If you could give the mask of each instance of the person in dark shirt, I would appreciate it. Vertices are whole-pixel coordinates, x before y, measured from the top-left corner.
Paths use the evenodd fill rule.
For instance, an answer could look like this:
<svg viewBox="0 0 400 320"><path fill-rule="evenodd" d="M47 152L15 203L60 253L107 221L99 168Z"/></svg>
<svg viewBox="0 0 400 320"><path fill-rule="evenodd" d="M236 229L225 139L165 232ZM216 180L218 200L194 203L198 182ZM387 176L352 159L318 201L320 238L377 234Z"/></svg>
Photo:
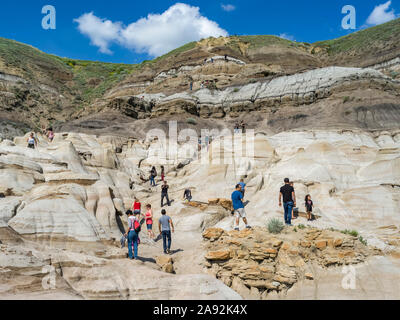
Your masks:
<svg viewBox="0 0 400 320"><path fill-rule="evenodd" d="M305 204L307 215L307 219L308 221L312 221L312 217L313 205L314 207L313 202L310 195L307 195L305 198Z"/></svg>
<svg viewBox="0 0 400 320"><path fill-rule="evenodd" d="M161 207L165 206L164 205L164 198L166 198L168 206L170 206L170 203L168 193L169 185L168 187L167 181L164 181L164 183L161 187Z"/></svg>
<svg viewBox="0 0 400 320"><path fill-rule="evenodd" d="M190 202L192 198L192 194L190 189L188 187L186 190L185 188L184 195L184 200L186 200Z"/></svg>
<svg viewBox="0 0 400 320"><path fill-rule="evenodd" d="M285 224L287 225L291 225L292 213L293 207L296 206L296 201L294 189L290 184L290 180L287 178L284 179L285 185L280 189L279 198L279 206L282 206L282 197L283 199L284 214Z"/></svg>

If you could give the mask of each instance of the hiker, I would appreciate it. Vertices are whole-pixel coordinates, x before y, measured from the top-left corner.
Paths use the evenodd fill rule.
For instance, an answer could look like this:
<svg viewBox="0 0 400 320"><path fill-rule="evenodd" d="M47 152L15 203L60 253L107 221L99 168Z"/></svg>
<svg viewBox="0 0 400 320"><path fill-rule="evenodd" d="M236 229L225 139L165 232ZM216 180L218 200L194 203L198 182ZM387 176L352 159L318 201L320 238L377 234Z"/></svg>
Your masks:
<svg viewBox="0 0 400 320"><path fill-rule="evenodd" d="M225 54L224 58L226 62L227 60L228 62L228 56Z"/></svg>
<svg viewBox="0 0 400 320"><path fill-rule="evenodd" d="M188 188L186 189L185 189L183 198L189 202L191 202L192 196L191 190Z"/></svg>
<svg viewBox="0 0 400 320"><path fill-rule="evenodd" d="M128 249L129 259L137 259L138 253L139 234L141 227L138 219L131 210L129 210L125 213L128 215L128 231L126 232L124 236L127 237L128 241Z"/></svg>
<svg viewBox="0 0 400 320"><path fill-rule="evenodd" d="M167 181L164 181L164 183L161 188L161 207L165 206L163 204L164 198L168 199L167 200L168 207L169 205L170 207L170 203L168 193L169 185L168 187Z"/></svg>
<svg viewBox="0 0 400 320"><path fill-rule="evenodd" d="M241 120L240 127L242 131L242 133L245 133L246 131L246 125L243 120L242 122Z"/></svg>
<svg viewBox="0 0 400 320"><path fill-rule="evenodd" d="M244 179L241 179L239 183L238 183L241 187L241 191L244 199L245 194L245 190L246 184L244 183Z"/></svg>
<svg viewBox="0 0 400 320"><path fill-rule="evenodd" d="M53 128L49 127L51 128L47 129L47 131L46 135L50 143L53 141L54 137L54 133Z"/></svg>
<svg viewBox="0 0 400 320"><path fill-rule="evenodd" d="M27 147L33 149L35 149L37 146L37 140L34 135L34 132L30 133L30 135L27 140L28 144Z"/></svg>
<svg viewBox="0 0 400 320"><path fill-rule="evenodd" d="M201 89L205 88L204 87L204 81L202 81L200 87L201 85Z"/></svg>
<svg viewBox="0 0 400 320"><path fill-rule="evenodd" d="M190 91L194 90L193 89L193 81L191 81L190 84Z"/></svg>
<svg viewBox="0 0 400 320"><path fill-rule="evenodd" d="M244 223L245 223L247 229L251 228L248 224L244 207L243 201L243 195L241 191L242 188L240 184L237 184L235 189L237 189L232 193L231 197L234 211L234 213L236 216L235 226L234 230L239 231L239 226L240 218L242 218Z"/></svg>
<svg viewBox="0 0 400 320"><path fill-rule="evenodd" d="M204 61L204 65L208 64L207 63L207 58L205 58Z"/></svg>
<svg viewBox="0 0 400 320"><path fill-rule="evenodd" d="M292 210L295 205L296 207L296 201L294 188L290 185L290 181L287 177L284 180L285 185L280 188L279 199L279 206L282 206L282 197L283 199L284 214L285 224L287 225L291 225L292 214Z"/></svg>
<svg viewBox="0 0 400 320"><path fill-rule="evenodd" d="M174 227L172 219L168 216L166 214L166 210L162 209L161 213L162 215L160 219L159 220L159 231L162 236L163 240L163 249L165 254L169 254L172 252L170 251L171 245L171 229L173 234L174 230Z"/></svg>
<svg viewBox="0 0 400 320"><path fill-rule="evenodd" d="M312 216L313 206L314 208L313 202L310 195L306 195L305 200L305 206L307 214L307 221L312 221Z"/></svg>
<svg viewBox="0 0 400 320"><path fill-rule="evenodd" d="M214 59L212 57L211 59L211 63L214 63Z"/></svg>
<svg viewBox="0 0 400 320"><path fill-rule="evenodd" d="M239 123L236 122L234 129L234 132L235 134L240 132Z"/></svg>
<svg viewBox="0 0 400 320"><path fill-rule="evenodd" d="M161 181L164 182L165 178L165 170L164 166L161 166Z"/></svg>
<svg viewBox="0 0 400 320"><path fill-rule="evenodd" d="M141 213L141 204L139 200L135 197L135 200L132 206L132 210L135 215L138 214L140 215Z"/></svg>
<svg viewBox="0 0 400 320"><path fill-rule="evenodd" d="M156 175L157 177L157 172L155 167L153 166L150 172L150 186L156 186L155 179Z"/></svg>
<svg viewBox="0 0 400 320"><path fill-rule="evenodd" d="M151 207L151 204L147 204L146 207L147 210L146 211L145 215L146 223L148 234L150 238L150 239L154 239L155 236L152 230L153 222L153 215Z"/></svg>

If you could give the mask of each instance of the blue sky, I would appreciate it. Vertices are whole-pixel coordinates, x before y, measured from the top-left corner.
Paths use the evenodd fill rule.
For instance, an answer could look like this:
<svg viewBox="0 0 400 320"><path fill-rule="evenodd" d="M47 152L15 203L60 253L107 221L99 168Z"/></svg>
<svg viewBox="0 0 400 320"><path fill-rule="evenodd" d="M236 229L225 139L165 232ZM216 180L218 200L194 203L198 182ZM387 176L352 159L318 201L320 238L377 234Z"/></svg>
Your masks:
<svg viewBox="0 0 400 320"><path fill-rule="evenodd" d="M15 1L2 2L0 14L0 37L8 38L32 45L45 52L76 59L96 60L110 62L139 63L143 60L152 58L187 42L209 36L229 35L266 34L281 35L297 41L312 42L339 37L355 31L342 29L341 25L344 15L341 11L344 5L352 5L356 8L357 29L381 23L389 19L399 17L400 9L400 0L296 0L282 0L278 1L260 0L200 0L175 1L165 0L139 1L135 0L127 1L119 0L107 1L93 0L69 1L53 0L39 1L35 0ZM44 16L41 12L44 5L53 5L56 10L56 30L44 30L41 24ZM375 7L380 5L377 9L373 12Z"/></svg>

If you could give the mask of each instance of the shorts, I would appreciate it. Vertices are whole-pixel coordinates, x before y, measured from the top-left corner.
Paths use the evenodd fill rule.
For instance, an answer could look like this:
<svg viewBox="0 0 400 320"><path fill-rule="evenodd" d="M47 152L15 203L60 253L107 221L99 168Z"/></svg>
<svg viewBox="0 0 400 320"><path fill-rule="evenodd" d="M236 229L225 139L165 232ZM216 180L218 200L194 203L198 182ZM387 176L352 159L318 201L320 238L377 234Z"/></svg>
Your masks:
<svg viewBox="0 0 400 320"><path fill-rule="evenodd" d="M35 149L35 145L33 144L28 144L28 148Z"/></svg>
<svg viewBox="0 0 400 320"><path fill-rule="evenodd" d="M152 230L152 228L153 224L147 224L147 230Z"/></svg>
<svg viewBox="0 0 400 320"><path fill-rule="evenodd" d="M246 213L244 208L241 208L237 209L233 212L235 212L235 216L238 218L244 218L246 217Z"/></svg>
<svg viewBox="0 0 400 320"><path fill-rule="evenodd" d="M141 212L141 210L134 210L134 214L140 214Z"/></svg>

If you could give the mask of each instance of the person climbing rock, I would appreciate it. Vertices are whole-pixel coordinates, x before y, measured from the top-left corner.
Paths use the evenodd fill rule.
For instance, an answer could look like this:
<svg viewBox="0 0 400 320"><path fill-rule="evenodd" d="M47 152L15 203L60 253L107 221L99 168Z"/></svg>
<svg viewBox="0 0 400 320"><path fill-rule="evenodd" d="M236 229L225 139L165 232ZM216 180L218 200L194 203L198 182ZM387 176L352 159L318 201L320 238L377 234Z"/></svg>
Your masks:
<svg viewBox="0 0 400 320"><path fill-rule="evenodd" d="M125 234L125 238L126 236L128 240L128 251L129 259L137 259L138 255L138 244L139 240L140 224L138 219L133 213L130 209L126 213L128 216L128 229Z"/></svg>
<svg viewBox="0 0 400 320"><path fill-rule="evenodd" d="M132 206L132 210L134 214L139 214L140 216L141 212L141 204L139 200L135 196L135 198L134 202Z"/></svg>
<svg viewBox="0 0 400 320"><path fill-rule="evenodd" d="M150 239L154 239L155 236L152 230L153 224L153 214L151 206L151 204L147 204L146 207L146 210L147 208L145 215L146 223L148 234Z"/></svg>
<svg viewBox="0 0 400 320"><path fill-rule="evenodd" d="M314 205L312 200L311 199L311 195L306 195L305 200L305 206L307 214L307 221L312 221L312 213Z"/></svg>
<svg viewBox="0 0 400 320"><path fill-rule="evenodd" d="M162 236L163 240L163 249L165 254L170 254L171 244L172 240L171 239L171 230L173 234L174 232L174 225L172 219L167 215L166 214L166 210L162 209L161 213L162 215L160 219L159 220L159 231Z"/></svg>
<svg viewBox="0 0 400 320"><path fill-rule="evenodd" d="M294 188L290 185L290 181L287 177L284 180L285 185L280 188L279 199L279 206L282 206L282 199L283 197L284 216L285 224L287 225L291 225L292 214L292 210L295 205L296 207L296 201Z"/></svg>
<svg viewBox="0 0 400 320"><path fill-rule="evenodd" d="M166 198L168 206L170 206L170 202L168 194L169 185L168 187L167 181L164 181L164 183L161 188L161 207L165 206L164 205L164 198Z"/></svg>
<svg viewBox="0 0 400 320"><path fill-rule="evenodd" d="M243 195L241 191L242 188L240 184L237 184L235 189L236 189L232 194L231 196L234 212L236 218L235 222L235 226L234 230L239 231L239 228L240 218L242 218L244 223L245 223L247 229L251 228L249 225L247 220L243 202Z"/></svg>
<svg viewBox="0 0 400 320"><path fill-rule="evenodd" d="M30 134L30 135L27 140L28 145L27 146L28 148L35 149L37 146L37 138L36 140L35 136L33 132L31 133Z"/></svg>
<svg viewBox="0 0 400 320"><path fill-rule="evenodd" d="M157 176L157 172L155 167L153 166L150 172L150 186L156 186L155 177Z"/></svg>
<svg viewBox="0 0 400 320"><path fill-rule="evenodd" d="M190 189L188 188L186 188L184 192L184 197L183 195L184 200L188 200L186 201L190 202L192 198L192 194Z"/></svg>

